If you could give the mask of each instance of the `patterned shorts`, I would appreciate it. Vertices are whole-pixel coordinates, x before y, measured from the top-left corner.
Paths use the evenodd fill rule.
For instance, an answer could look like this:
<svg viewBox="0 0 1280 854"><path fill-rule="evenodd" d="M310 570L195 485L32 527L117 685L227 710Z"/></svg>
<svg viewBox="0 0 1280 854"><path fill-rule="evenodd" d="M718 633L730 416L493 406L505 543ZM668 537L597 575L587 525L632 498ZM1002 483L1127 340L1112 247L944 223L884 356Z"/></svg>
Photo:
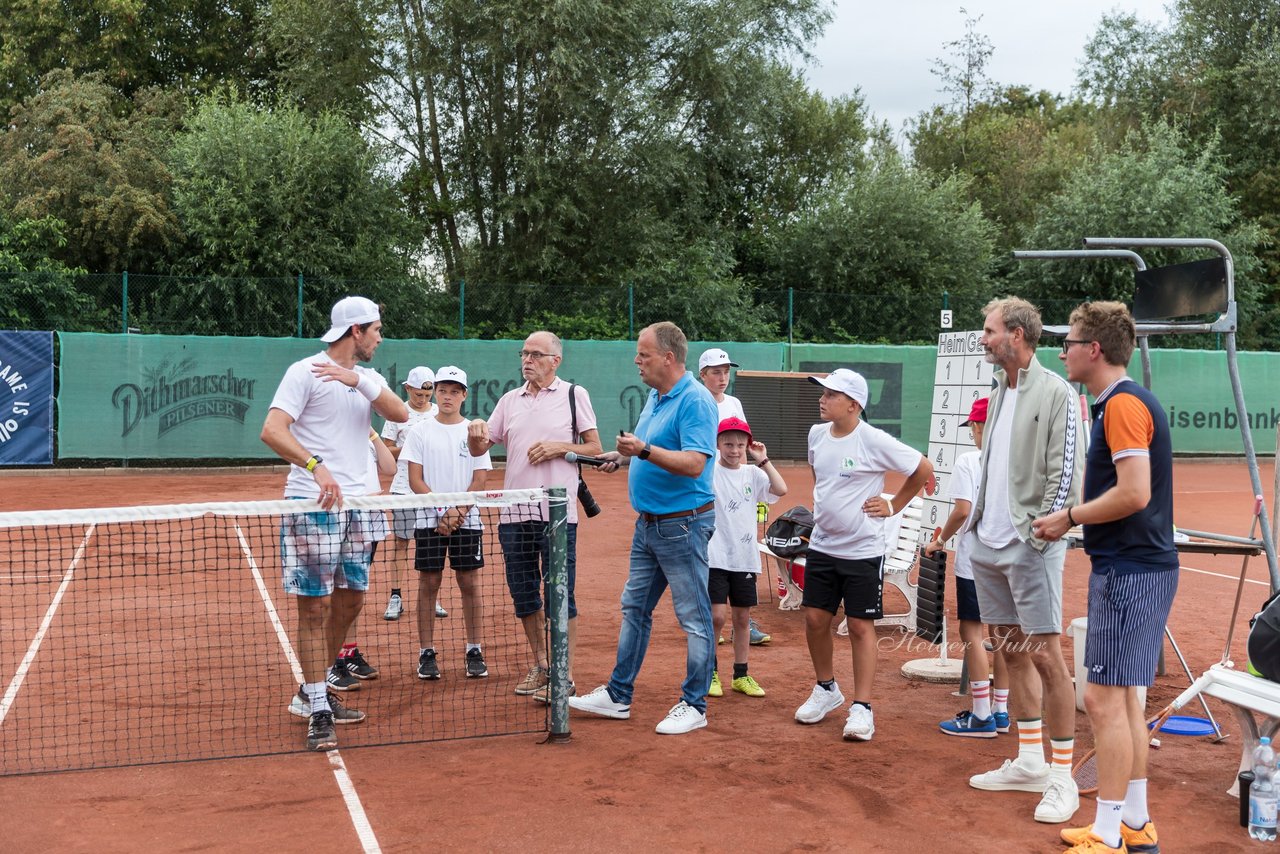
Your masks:
<svg viewBox="0 0 1280 854"><path fill-rule="evenodd" d="M328 596L337 588L364 591L368 588L369 571L376 545L388 533L384 511L346 510L347 511L292 514L284 517L281 524L281 550L284 590L290 594L304 596Z"/></svg>

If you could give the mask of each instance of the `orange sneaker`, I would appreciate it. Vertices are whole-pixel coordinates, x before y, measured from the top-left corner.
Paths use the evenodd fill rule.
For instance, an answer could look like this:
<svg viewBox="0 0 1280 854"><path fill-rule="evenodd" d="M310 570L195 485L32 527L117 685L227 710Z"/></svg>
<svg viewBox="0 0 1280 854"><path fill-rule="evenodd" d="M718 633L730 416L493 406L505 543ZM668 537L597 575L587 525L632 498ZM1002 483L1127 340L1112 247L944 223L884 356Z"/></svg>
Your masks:
<svg viewBox="0 0 1280 854"><path fill-rule="evenodd" d="M1128 854L1123 838L1119 847L1117 848L1106 845L1101 839L1090 832L1080 841L1067 850L1068 854Z"/></svg>
<svg viewBox="0 0 1280 854"><path fill-rule="evenodd" d="M1141 829L1136 830L1121 822L1121 836L1123 845L1130 854L1159 854L1159 849L1157 833L1152 822L1148 821ZM1090 835L1092 828L1092 824L1087 827L1063 829L1060 833L1063 842L1069 845L1077 845Z"/></svg>

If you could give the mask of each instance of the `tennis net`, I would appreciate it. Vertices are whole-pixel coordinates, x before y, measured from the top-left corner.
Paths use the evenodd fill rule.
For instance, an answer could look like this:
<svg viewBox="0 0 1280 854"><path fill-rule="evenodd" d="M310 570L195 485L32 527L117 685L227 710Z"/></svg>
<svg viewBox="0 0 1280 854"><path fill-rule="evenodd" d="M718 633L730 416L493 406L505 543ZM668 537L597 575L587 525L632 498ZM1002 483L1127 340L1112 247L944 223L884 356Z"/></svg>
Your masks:
<svg viewBox="0 0 1280 854"><path fill-rule="evenodd" d="M336 728L341 748L548 731L567 738L567 711L564 703L567 613L563 542L565 497L560 490L513 490L478 493L373 496L347 499L340 514L319 514L315 502L300 500L213 503L0 514L0 768L3 775L264 755L305 750L308 708L300 698L299 605L282 587L282 550L298 548L295 527L325 523L358 524L376 541L365 604L345 639L357 645L362 665L349 656L349 688L338 695L343 705L367 713L364 722ZM508 590L499 524L545 521L549 542L547 618L556 688L548 705L513 691L535 662ZM440 578L439 601L449 616L432 620L440 679L419 679L421 574L413 566L438 507L473 504L481 519L480 550L483 566L472 571L473 591L465 608L457 572L448 567ZM390 529L392 510L416 519L417 537L396 550ZM382 619L398 562L405 613L396 621ZM478 638L488 676L468 675L467 640Z"/></svg>

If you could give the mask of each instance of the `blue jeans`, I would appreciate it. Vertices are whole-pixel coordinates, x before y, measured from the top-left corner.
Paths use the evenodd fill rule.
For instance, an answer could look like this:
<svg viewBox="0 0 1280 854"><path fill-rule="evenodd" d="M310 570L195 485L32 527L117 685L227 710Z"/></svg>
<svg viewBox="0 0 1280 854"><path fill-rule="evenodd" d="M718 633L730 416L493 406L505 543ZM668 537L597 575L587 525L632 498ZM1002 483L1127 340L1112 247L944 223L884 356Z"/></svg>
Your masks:
<svg viewBox="0 0 1280 854"><path fill-rule="evenodd" d="M630 557L630 573L621 597L622 617L616 663L608 685L609 693L615 702L631 705L635 681L645 657L652 627L652 614L666 588L670 586L675 614L688 639L687 654L687 674L681 688L684 702L704 713L714 662L715 645L708 585L709 569L707 547L714 530L714 510L699 515L649 522L637 518Z"/></svg>

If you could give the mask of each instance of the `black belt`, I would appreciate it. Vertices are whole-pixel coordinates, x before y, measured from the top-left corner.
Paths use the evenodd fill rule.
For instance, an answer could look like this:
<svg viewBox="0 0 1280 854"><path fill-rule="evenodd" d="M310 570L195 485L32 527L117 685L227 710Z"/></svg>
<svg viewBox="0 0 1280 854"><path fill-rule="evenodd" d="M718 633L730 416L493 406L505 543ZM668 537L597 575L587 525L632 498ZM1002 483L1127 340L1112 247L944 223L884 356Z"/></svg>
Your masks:
<svg viewBox="0 0 1280 854"><path fill-rule="evenodd" d="M702 513L710 511L714 508L714 501L710 501L699 507L693 509L662 514L652 514L644 512L639 512L639 518L646 522L653 522L678 518L692 517Z"/></svg>

